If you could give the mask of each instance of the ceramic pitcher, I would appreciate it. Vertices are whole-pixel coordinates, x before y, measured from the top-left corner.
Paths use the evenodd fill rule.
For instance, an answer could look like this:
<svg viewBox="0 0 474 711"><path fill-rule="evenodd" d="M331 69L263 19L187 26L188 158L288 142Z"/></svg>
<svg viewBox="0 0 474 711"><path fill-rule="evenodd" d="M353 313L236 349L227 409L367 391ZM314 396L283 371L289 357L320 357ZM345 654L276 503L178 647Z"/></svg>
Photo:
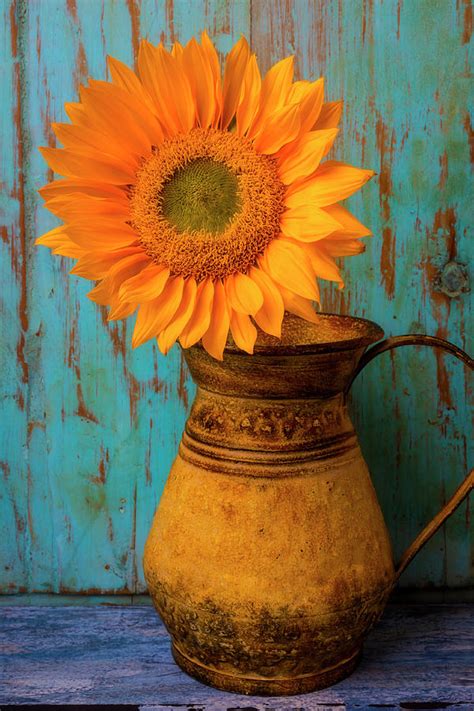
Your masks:
<svg viewBox="0 0 474 711"><path fill-rule="evenodd" d="M365 351L384 336L380 327L370 321L346 316L320 315L315 325L287 315L281 340L260 333L253 357L228 344L223 362L212 359L198 344L184 353L197 387L196 397L146 544L144 569L152 599L171 636L173 656L181 668L201 681L232 692L265 695L298 694L329 686L351 673L357 664L365 635L381 615L396 580L414 555L467 495L474 484L473 470L438 516L423 530L395 567L389 537L380 507L346 405L346 395L354 378L373 357L389 349L411 344L432 345L449 351L473 368L473 360L447 341L413 334L389 339Z"/></svg>

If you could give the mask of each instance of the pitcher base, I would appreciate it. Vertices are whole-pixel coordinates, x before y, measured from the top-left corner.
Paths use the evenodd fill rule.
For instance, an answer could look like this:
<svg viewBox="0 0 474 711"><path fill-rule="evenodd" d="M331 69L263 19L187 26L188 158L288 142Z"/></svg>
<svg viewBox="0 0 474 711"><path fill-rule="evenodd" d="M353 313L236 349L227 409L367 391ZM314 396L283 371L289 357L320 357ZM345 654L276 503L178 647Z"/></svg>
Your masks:
<svg viewBox="0 0 474 711"><path fill-rule="evenodd" d="M199 681L218 689L230 692L248 695L273 696L294 695L307 693L326 688L335 684L348 676L354 671L360 660L362 650L358 649L350 658L343 661L338 665L313 674L290 678L272 678L236 676L210 668L188 657L172 643L171 647L174 660L182 670Z"/></svg>

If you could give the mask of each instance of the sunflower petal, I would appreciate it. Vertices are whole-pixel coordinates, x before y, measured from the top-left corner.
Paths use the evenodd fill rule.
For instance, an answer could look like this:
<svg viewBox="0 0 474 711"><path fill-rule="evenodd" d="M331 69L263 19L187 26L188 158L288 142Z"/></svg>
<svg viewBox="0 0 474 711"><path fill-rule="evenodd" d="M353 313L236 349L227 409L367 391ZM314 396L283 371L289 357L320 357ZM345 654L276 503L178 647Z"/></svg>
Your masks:
<svg viewBox="0 0 474 711"><path fill-rule="evenodd" d="M336 264L330 255L322 249L321 250L319 243L314 245L308 245L307 253L310 259L313 270L317 277L330 281L334 281L339 284L339 288L343 289L344 283L341 274Z"/></svg>
<svg viewBox="0 0 474 711"><path fill-rule="evenodd" d="M343 101L337 101L335 102L328 102L323 104L318 118L312 130L318 130L336 128L339 124L343 107Z"/></svg>
<svg viewBox="0 0 474 711"><path fill-rule="evenodd" d="M204 334L208 330L211 318L212 307L214 295L214 287L211 279L206 279L199 284L197 290L195 308L187 324L183 329L179 338L180 343L183 348L188 348L198 342Z"/></svg>
<svg viewBox="0 0 474 711"><path fill-rule="evenodd" d="M98 197L115 197L122 200L126 195L123 189L117 186L94 179L69 178L56 180L38 189L39 194L46 201L59 196L65 196L66 198L77 193L81 193L89 196Z"/></svg>
<svg viewBox="0 0 474 711"><path fill-rule="evenodd" d="M319 116L323 105L324 89L324 79L320 78L314 82L295 82L290 91L288 98L289 103L297 102L300 108L301 126L301 134L305 133L311 130Z"/></svg>
<svg viewBox="0 0 474 711"><path fill-rule="evenodd" d="M260 310L254 315L254 319L259 327L266 332L277 337L281 337L281 325L284 313L284 306L282 297L279 289L270 277L265 272L258 268L252 267L249 274L251 279L257 284L263 295L263 304Z"/></svg>
<svg viewBox="0 0 474 711"><path fill-rule="evenodd" d="M336 129L330 129L326 131L315 131L307 133L297 144L289 147L281 152L278 157L278 161L279 165L278 169L279 175L283 183L289 185L298 180L313 173L315 171L323 157L327 154L335 140L338 130Z"/></svg>
<svg viewBox="0 0 474 711"><path fill-rule="evenodd" d="M206 351L212 356L218 360L223 360L223 354L227 339L229 328L230 320L225 290L221 281L216 281L214 285L214 297L211 318L209 328L202 337L202 344Z"/></svg>
<svg viewBox="0 0 474 711"><path fill-rule="evenodd" d="M95 224L86 219L70 221L67 226L67 232L72 240L89 251L95 250L102 251L107 247L114 249L129 246L137 241L137 235L129 225L119 220L103 218Z"/></svg>
<svg viewBox="0 0 474 711"><path fill-rule="evenodd" d="M224 73L223 86L223 104L221 124L221 129L226 129L231 121L236 112L241 95L242 87L247 68L248 63L250 59L250 49L246 39L242 36L227 56Z"/></svg>
<svg viewBox="0 0 474 711"><path fill-rule="evenodd" d="M146 90L137 75L126 65L115 58L107 55L107 62L113 82L118 86L127 91L134 97L143 103L152 114L156 115L157 111L150 95Z"/></svg>
<svg viewBox="0 0 474 711"><path fill-rule="evenodd" d="M313 242L322 239L338 229L341 229L341 224L338 222L326 212L321 209L315 208L309 206L310 201L306 201L296 207L289 209L282 214L280 222L281 229L284 235L302 242Z"/></svg>
<svg viewBox="0 0 474 711"><path fill-rule="evenodd" d="M143 252L142 247L125 247L127 248L104 252L88 252L82 255L69 273L88 279L96 280L105 278L112 266L125 257Z"/></svg>
<svg viewBox="0 0 474 711"><path fill-rule="evenodd" d="M242 86L241 96L236 116L236 126L237 134L243 136L248 130L258 110L261 90L261 77L257 62L256 55L253 53L248 62Z"/></svg>
<svg viewBox="0 0 474 711"><path fill-rule="evenodd" d="M232 310L230 321L230 328L235 344L242 350L252 355L257 335L257 331L255 327L252 323L249 316Z"/></svg>
<svg viewBox="0 0 474 711"><path fill-rule="evenodd" d="M186 133L193 128L195 120L195 104L188 80L178 60L165 50L162 44L155 47L145 40L141 40L138 58L138 65L140 78L159 107L160 115L169 135L174 135L181 132Z"/></svg>
<svg viewBox="0 0 474 711"><path fill-rule="evenodd" d="M163 139L164 134L160 124L153 113L143 104L137 101L124 89L116 85L103 81L89 80L90 87L81 87L80 92L81 99L91 123L106 136L111 136L117 141L121 142L130 152L142 156L150 155L152 146L160 143Z"/></svg>
<svg viewBox="0 0 474 711"><path fill-rule="evenodd" d="M183 57L184 49L182 45L179 41L177 41L173 43L171 50L171 55L180 62L181 62Z"/></svg>
<svg viewBox="0 0 474 711"><path fill-rule="evenodd" d="M156 337L169 323L180 306L182 298L184 286L184 279L181 277L172 277L168 282L160 295L156 298L142 304L139 309L132 338L132 347L135 348L142 344L151 338Z"/></svg>
<svg viewBox="0 0 474 711"><path fill-rule="evenodd" d="M272 154L278 151L286 144L294 140L298 135L300 131L300 120L299 107L296 105L288 105L278 110L267 118L264 127L256 137L254 142L255 148L259 153L268 154Z"/></svg>
<svg viewBox="0 0 474 711"><path fill-rule="evenodd" d="M143 269L149 259L146 254L142 252L130 255L118 261L112 266L103 280L93 289L87 294L88 298L97 303L103 305L108 305L117 301L120 286L123 282Z"/></svg>
<svg viewBox="0 0 474 711"><path fill-rule="evenodd" d="M52 198L45 202L45 206L49 211L67 221L69 220L80 219L87 215L90 220L95 220L113 217L123 221L129 220L130 212L129 207L125 200L115 198L111 199L91 197L80 193L75 193L73 198L68 195L62 195Z"/></svg>
<svg viewBox="0 0 474 711"><path fill-rule="evenodd" d="M334 205L324 207L324 211L340 223L341 227L333 237L339 239L345 239L350 237L355 238L370 236L372 232L356 218L346 208L336 202Z"/></svg>
<svg viewBox="0 0 474 711"><path fill-rule="evenodd" d="M237 273L228 277L225 282L226 292L231 308L240 313L253 315L260 310L263 304L263 295L258 285L248 275Z"/></svg>
<svg viewBox="0 0 474 711"><path fill-rule="evenodd" d="M131 183L134 179L134 171L126 165L115 161L89 157L75 151L70 150L45 147L38 148L48 164L54 172L67 177L90 178L118 185Z"/></svg>
<svg viewBox="0 0 474 711"><path fill-rule="evenodd" d="M312 184L311 193L311 201L313 205L320 207L330 206L334 203L347 198L359 189L375 174L373 170L368 170L355 167L336 161L327 161L318 168L306 182ZM297 186L294 191L300 190L300 186ZM292 193L292 187L288 191Z"/></svg>
<svg viewBox="0 0 474 711"><path fill-rule="evenodd" d="M317 323L318 319L318 315L315 311L311 301L292 292L282 287L280 287L281 294L284 302L285 310L313 323Z"/></svg>
<svg viewBox="0 0 474 711"><path fill-rule="evenodd" d="M135 276L122 283L119 292L119 296L120 300L140 303L152 300L161 294L167 283L170 273L169 268L151 263L145 269Z"/></svg>
<svg viewBox="0 0 474 711"><path fill-rule="evenodd" d="M345 239L332 239L332 237L321 242L320 248L324 250L329 255L332 257L337 257L354 256L364 252L366 248L366 245L358 239L349 238Z"/></svg>
<svg viewBox="0 0 474 711"><path fill-rule="evenodd" d="M117 320L126 318L131 315L135 312L137 308L137 304L133 303L121 302L115 301L110 310L107 319L109 321Z"/></svg>
<svg viewBox="0 0 474 711"><path fill-rule="evenodd" d="M84 248L72 241L66 232L65 227L62 225L53 229L39 237L35 240L35 244L45 246L50 248L53 254L74 258L81 258L85 251Z"/></svg>
<svg viewBox="0 0 474 711"><path fill-rule="evenodd" d="M277 283L299 295L309 299L318 300L319 294L316 284L314 272L306 252L307 244L304 249L286 239L279 238L272 241L268 246L261 262L263 268Z"/></svg>
<svg viewBox="0 0 474 711"><path fill-rule="evenodd" d="M254 120L250 126L248 136L253 139L257 134L263 131L269 117L286 105L287 99L291 88L294 70L294 57L290 56L282 60L271 67L266 74L262 82L260 100L259 104L260 108Z"/></svg>
<svg viewBox="0 0 474 711"><path fill-rule="evenodd" d="M175 314L169 323L157 336L158 346L163 354L167 354L189 321L193 313L195 307L197 286L194 277L186 279L181 302Z"/></svg>
<svg viewBox="0 0 474 711"><path fill-rule="evenodd" d="M212 72L214 89L214 93L215 113L212 125L214 126L219 123L221 116L223 102L221 76L219 60L216 50L209 37L206 31L204 31L201 36L201 46Z"/></svg>
<svg viewBox="0 0 474 711"><path fill-rule="evenodd" d="M183 51L182 61L185 72L192 90L196 106L196 111L199 124L202 128L208 128L212 123L214 119L216 111L215 98L215 85L212 70L209 64L206 54L203 49L193 37L185 47Z"/></svg>
<svg viewBox="0 0 474 711"><path fill-rule="evenodd" d="M103 134L91 129L77 126L65 123L52 123L51 126L56 136L66 149L72 150L83 154L93 158L96 157L98 152L106 159L126 166L132 170L136 170L138 166L138 158L132 155L125 149L123 145L115 141L109 136L105 139ZM104 145L106 139L106 150L104 150Z"/></svg>

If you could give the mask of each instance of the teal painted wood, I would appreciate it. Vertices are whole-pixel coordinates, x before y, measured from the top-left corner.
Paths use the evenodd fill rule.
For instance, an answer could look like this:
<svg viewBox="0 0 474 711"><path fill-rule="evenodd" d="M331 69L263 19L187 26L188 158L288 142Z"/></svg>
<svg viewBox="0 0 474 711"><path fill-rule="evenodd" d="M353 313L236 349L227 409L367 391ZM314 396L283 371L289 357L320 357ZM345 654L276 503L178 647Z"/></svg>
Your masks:
<svg viewBox="0 0 474 711"><path fill-rule="evenodd" d="M85 297L90 285L68 274L71 264L33 246L33 238L56 224L34 191L50 178L36 146L54 144L49 122L66 120L62 104L75 98L81 80L106 77L105 55L109 53L132 65L140 38L184 41L206 27L223 53L243 33L249 36L264 68L288 53L296 53L298 76L309 78L325 74L328 98L346 98L345 117L335 156L374 169L379 175L348 205L375 231L364 256L345 260L346 291L325 290L325 309L348 312L378 321L389 334L421 331L445 337L473 352L469 293L451 299L439 290L437 278L447 260L469 263L472 241L468 242L470 188L468 88L469 5L441 0L353 2L243 0L235 1L63 0L3 2L2 81L2 153L6 169L2 202L6 218L2 238L2 395L0 526L2 591L139 593L145 589L141 565L144 540L176 450L194 389L176 348L164 359L150 343L133 352L130 346L132 323L107 324L105 314ZM354 386L352 410L398 555L460 482L471 458L472 424L466 402L469 395L467 376L458 363L426 350L408 349L375 360ZM472 585L473 539L466 502L403 576L403 585Z"/></svg>

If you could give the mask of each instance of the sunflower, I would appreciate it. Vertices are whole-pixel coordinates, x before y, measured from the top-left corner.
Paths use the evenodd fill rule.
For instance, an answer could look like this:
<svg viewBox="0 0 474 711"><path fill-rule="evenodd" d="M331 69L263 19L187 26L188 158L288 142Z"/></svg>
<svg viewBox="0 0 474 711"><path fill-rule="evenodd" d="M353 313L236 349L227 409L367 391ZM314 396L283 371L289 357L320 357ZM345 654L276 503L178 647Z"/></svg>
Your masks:
<svg viewBox="0 0 474 711"><path fill-rule="evenodd" d="M88 295L94 302L110 307L109 319L122 319L138 311L131 344L135 347L156 336L160 350L166 354L177 339L185 349L200 341L213 357L221 359L230 329L235 345L252 354L257 334L256 326L279 338L284 311L315 321L313 302L320 302L317 277L344 285L334 257L358 254L365 249L360 239L371 232L338 203L359 189L374 173L331 160L322 162L337 136L342 102L323 102L323 81L293 81L293 56L276 63L262 79L255 56L243 36L228 54L222 78L216 50L205 32L200 43L193 38L185 47L176 42L170 52L145 40L140 43L137 74L115 58L107 58L112 82L90 80L88 86L80 88L80 102L64 105L71 123L55 123L52 127L63 148L40 148L51 169L64 177L40 189L46 207L65 222L37 239L37 243L48 246L54 253L78 259L71 273L99 282Z"/></svg>

